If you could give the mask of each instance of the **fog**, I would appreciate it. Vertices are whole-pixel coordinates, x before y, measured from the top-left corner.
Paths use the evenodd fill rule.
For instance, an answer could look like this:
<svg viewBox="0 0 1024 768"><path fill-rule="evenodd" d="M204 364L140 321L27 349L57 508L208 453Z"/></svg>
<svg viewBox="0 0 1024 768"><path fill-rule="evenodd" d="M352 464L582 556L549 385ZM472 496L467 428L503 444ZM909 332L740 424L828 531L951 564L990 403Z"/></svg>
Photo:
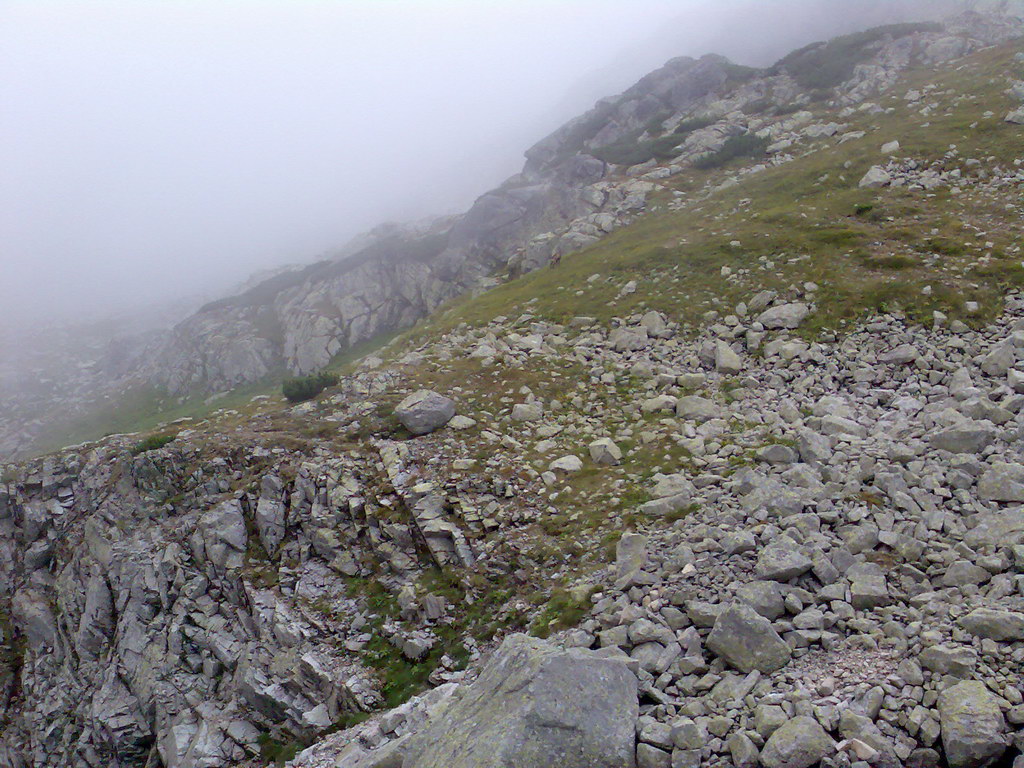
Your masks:
<svg viewBox="0 0 1024 768"><path fill-rule="evenodd" d="M0 303L3 321L73 316L194 295L215 296L267 266L309 261L380 222L463 210L480 194L520 168L524 149L603 96L619 91L672 56L720 52L744 64L765 64L807 42L879 23L938 16L958 3L867 0L673 0L421 0L309 0L61 2L7 0L0 5Z"/></svg>

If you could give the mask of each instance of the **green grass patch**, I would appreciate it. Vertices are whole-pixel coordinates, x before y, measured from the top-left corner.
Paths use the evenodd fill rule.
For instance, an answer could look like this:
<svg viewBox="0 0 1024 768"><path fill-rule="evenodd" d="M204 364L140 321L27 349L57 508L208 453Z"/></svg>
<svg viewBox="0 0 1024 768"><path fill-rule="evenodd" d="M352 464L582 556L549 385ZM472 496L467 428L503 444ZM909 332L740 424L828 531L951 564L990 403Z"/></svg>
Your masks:
<svg viewBox="0 0 1024 768"><path fill-rule="evenodd" d="M167 433L165 434L157 434L151 435L142 440L135 445L132 450L132 455L139 455L144 453L162 448L176 439L177 433Z"/></svg>

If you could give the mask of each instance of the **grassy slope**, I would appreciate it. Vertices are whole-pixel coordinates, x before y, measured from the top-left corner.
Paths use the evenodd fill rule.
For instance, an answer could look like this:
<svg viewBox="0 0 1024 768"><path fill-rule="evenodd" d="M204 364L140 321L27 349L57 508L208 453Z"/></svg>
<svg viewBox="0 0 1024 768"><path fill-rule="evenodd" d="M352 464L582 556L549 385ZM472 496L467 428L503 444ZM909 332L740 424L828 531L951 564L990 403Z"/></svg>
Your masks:
<svg viewBox="0 0 1024 768"><path fill-rule="evenodd" d="M878 103L896 109L892 114L856 115L846 119L850 131L867 130L867 137L831 147L746 178L740 184L697 201L702 185L724 181L730 171L682 173L672 180L676 189L693 198L677 211L666 211L667 194L651 214L582 251L564 258L559 266L536 272L471 300L458 300L410 335L413 342L465 322L477 326L499 315L514 316L528 307L536 316L561 322L580 314L604 320L649 308L661 310L684 323L695 324L707 309L730 309L762 287L780 290L811 280L821 287L818 312L808 330L839 327L872 311L899 306L913 318L929 321L933 309L977 323L997 311L1004 287L1024 282L1012 221L1020 215L1019 199L1014 213L1007 210L1009 192L994 196L969 191L955 198L945 187L928 193L895 188L860 190L856 184L872 165L886 162L878 149L883 142L900 139L900 156L937 161L955 144L962 159L994 156L1010 167L1019 153L1024 129L1001 120L1013 104L1004 93L1007 72L1024 69L1012 59L1018 44L978 53L950 72L915 71ZM933 82L953 92L938 99L943 106L927 118L907 108L902 94ZM631 278L639 283L636 294L616 300L620 287ZM975 264L988 240L996 243L987 266ZM977 299L983 312L964 318L963 302ZM721 277L722 266L751 273L727 280ZM874 206L868 215L855 215L859 206ZM920 294L925 285L933 286L931 297ZM610 279L586 282L594 273ZM821 113L820 120L839 119L833 114Z"/></svg>

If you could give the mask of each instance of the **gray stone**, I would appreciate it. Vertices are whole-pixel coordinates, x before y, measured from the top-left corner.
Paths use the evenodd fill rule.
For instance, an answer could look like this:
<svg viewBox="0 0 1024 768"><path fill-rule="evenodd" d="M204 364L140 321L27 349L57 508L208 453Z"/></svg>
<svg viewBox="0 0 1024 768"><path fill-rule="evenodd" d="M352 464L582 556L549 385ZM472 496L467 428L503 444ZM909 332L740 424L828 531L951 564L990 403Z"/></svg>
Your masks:
<svg viewBox="0 0 1024 768"><path fill-rule="evenodd" d="M706 398L695 396L685 396L678 399L676 405L676 413L680 418L702 422L715 418L719 415L719 408L714 402Z"/></svg>
<svg viewBox="0 0 1024 768"><path fill-rule="evenodd" d="M978 453L991 444L995 438L995 428L981 423L969 423L967 424L950 427L932 434L929 440L932 447L939 450L944 450L953 453Z"/></svg>
<svg viewBox="0 0 1024 768"><path fill-rule="evenodd" d="M743 368L743 363L739 355L727 344L723 341L719 340L716 344L715 351L715 367L718 372L728 375L734 375L740 373Z"/></svg>
<svg viewBox="0 0 1024 768"><path fill-rule="evenodd" d="M616 545L616 564L618 572L618 578L625 578L639 571L647 561L647 537L640 534L626 532L622 535Z"/></svg>
<svg viewBox="0 0 1024 768"><path fill-rule="evenodd" d="M538 401L527 403L521 403L514 405L511 415L512 420L517 421L531 422L541 420L544 415L544 411L543 404Z"/></svg>
<svg viewBox="0 0 1024 768"><path fill-rule="evenodd" d="M600 438L590 443L588 447L591 458L596 464L607 465L615 465L619 464L622 458L622 453L618 446L609 438Z"/></svg>
<svg viewBox="0 0 1024 768"><path fill-rule="evenodd" d="M810 717L801 716L791 719L769 737L759 757L764 768L810 768L834 752L835 744L817 721Z"/></svg>
<svg viewBox="0 0 1024 768"><path fill-rule="evenodd" d="M1004 735L1006 724L998 700L981 681L963 681L945 690L939 696L938 703L943 747L950 768L979 768L990 765L1006 751L1006 741Z"/></svg>
<svg viewBox="0 0 1024 768"><path fill-rule="evenodd" d="M1008 372L1016 362L1016 353L1014 348L1011 344L1004 342L993 346L981 361L980 366L983 372L991 376L999 378L1006 377Z"/></svg>
<svg viewBox="0 0 1024 768"><path fill-rule="evenodd" d="M987 570L966 560L958 560L949 565L942 577L942 585L959 587L967 585L979 585L989 580L991 575Z"/></svg>
<svg viewBox="0 0 1024 768"><path fill-rule="evenodd" d="M455 403L449 398L428 390L420 390L411 394L401 401L395 410L395 415L403 426L412 434L417 436L428 434L446 425L455 414Z"/></svg>
<svg viewBox="0 0 1024 768"><path fill-rule="evenodd" d="M734 768L757 768L759 761L759 752L757 747L751 739L745 733L737 732L728 738L727 744Z"/></svg>
<svg viewBox="0 0 1024 768"><path fill-rule="evenodd" d="M892 175L884 168L880 166L872 166L861 179L857 185L861 188L878 188L886 186L892 182Z"/></svg>
<svg viewBox="0 0 1024 768"><path fill-rule="evenodd" d="M763 312L756 318L766 329L796 329L808 315L810 310L807 304L799 302L775 306Z"/></svg>
<svg viewBox="0 0 1024 768"><path fill-rule="evenodd" d="M795 449L787 445L781 444L772 444L758 449L755 455L757 460L774 465L796 463L799 459L799 455Z"/></svg>
<svg viewBox="0 0 1024 768"><path fill-rule="evenodd" d="M984 608L979 608L960 618L958 622L965 630L976 636L998 641L1024 641L1024 613Z"/></svg>
<svg viewBox="0 0 1024 768"><path fill-rule="evenodd" d="M719 615L707 640L708 649L742 672L748 673L756 669L763 673L774 672L787 664L791 657L790 648L773 629L770 622L744 603L733 603Z"/></svg>
<svg viewBox="0 0 1024 768"><path fill-rule="evenodd" d="M738 599L752 608L760 615L771 621L775 620L785 613L785 602L779 586L775 581L756 580L742 585L737 591L736 595Z"/></svg>
<svg viewBox="0 0 1024 768"><path fill-rule="evenodd" d="M969 547L990 546L1001 546L1010 545L1024 541L1024 507L1020 507L992 513L983 513L976 516L977 524L965 534L964 541Z"/></svg>
<svg viewBox="0 0 1024 768"><path fill-rule="evenodd" d="M983 499L1004 502L1024 502L1024 465L1004 462L995 462L981 477L978 482L978 495Z"/></svg>
<svg viewBox="0 0 1024 768"><path fill-rule="evenodd" d="M443 718L433 718L422 732L413 737L403 765L407 768L507 768L511 766L559 765L568 768L621 768L635 765L635 725L638 715L637 680L624 661L581 649L561 650L543 641L522 635L511 635L504 642L473 684L446 710Z"/></svg>
<svg viewBox="0 0 1024 768"><path fill-rule="evenodd" d="M780 540L774 542L762 551L758 558L755 572L758 578L775 581L785 582L804 574L812 568L812 560L800 551L792 540L784 536Z"/></svg>
<svg viewBox="0 0 1024 768"><path fill-rule="evenodd" d="M646 743L639 743L636 748L636 764L637 768L671 768L671 757L670 753Z"/></svg>
<svg viewBox="0 0 1024 768"><path fill-rule="evenodd" d="M970 648L957 645L940 644L928 647L921 652L919 659L921 665L925 668L942 675L948 674L960 678L969 677L973 672L978 660L977 654Z"/></svg>

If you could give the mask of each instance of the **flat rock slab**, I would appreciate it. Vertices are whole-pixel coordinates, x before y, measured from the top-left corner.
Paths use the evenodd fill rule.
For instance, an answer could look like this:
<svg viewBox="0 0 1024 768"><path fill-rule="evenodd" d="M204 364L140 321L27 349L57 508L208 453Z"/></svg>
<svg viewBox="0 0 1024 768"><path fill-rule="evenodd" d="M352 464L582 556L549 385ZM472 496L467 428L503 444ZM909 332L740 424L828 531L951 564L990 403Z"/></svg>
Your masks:
<svg viewBox="0 0 1024 768"><path fill-rule="evenodd" d="M791 650L774 629L769 621L744 603L733 603L717 617L706 646L733 667L745 673L757 670L763 673L773 672L785 666L791 658Z"/></svg>
<svg viewBox="0 0 1024 768"><path fill-rule="evenodd" d="M476 680L442 715L414 737L405 755L404 768L535 768L542 765L564 768L635 768L635 726L638 716L638 682L624 660L581 649L562 650L543 641L522 635L509 636Z"/></svg>

